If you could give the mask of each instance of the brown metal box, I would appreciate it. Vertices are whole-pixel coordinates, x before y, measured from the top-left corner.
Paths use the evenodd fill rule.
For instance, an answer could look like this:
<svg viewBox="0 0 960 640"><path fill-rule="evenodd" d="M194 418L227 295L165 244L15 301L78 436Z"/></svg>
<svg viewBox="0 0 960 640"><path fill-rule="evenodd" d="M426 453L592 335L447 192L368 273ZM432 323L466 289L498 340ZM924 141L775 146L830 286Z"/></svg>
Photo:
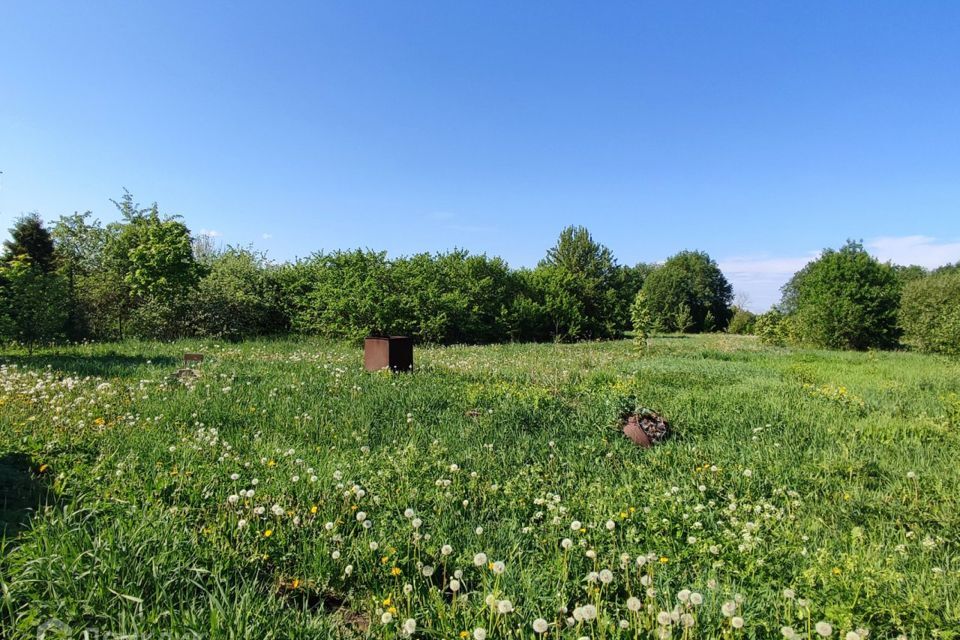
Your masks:
<svg viewBox="0 0 960 640"><path fill-rule="evenodd" d="M408 372L413 370L413 342L408 336L391 336L389 337L367 337L364 342L364 368L368 371L376 371L388 367L393 371Z"/></svg>

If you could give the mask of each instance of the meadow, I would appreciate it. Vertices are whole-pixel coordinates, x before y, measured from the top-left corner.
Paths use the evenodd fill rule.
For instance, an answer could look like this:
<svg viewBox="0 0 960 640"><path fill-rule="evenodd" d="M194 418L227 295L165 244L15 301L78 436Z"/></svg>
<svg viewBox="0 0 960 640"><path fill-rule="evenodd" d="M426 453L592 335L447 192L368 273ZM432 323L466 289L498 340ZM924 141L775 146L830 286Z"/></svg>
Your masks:
<svg viewBox="0 0 960 640"><path fill-rule="evenodd" d="M644 355L630 342L417 348L415 374L365 373L355 345L314 340L137 342L66 347L0 355L0 546L0 638L70 637L209 638L845 638L958 638L960 627L960 361L944 357L897 352L834 352L766 347L750 337L716 335L655 337ZM623 413L643 407L659 411L673 425L673 436L652 450L636 447L619 432ZM185 350L205 353L200 378L183 381L172 377Z"/></svg>

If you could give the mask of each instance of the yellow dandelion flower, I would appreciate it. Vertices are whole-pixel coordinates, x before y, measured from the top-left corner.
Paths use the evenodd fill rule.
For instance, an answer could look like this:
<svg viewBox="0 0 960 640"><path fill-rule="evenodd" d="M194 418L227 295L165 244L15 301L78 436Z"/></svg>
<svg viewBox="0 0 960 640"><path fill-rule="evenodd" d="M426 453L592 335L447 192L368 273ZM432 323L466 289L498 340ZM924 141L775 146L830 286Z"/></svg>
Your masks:
<svg viewBox="0 0 960 640"><path fill-rule="evenodd" d="M263 536L266 537L270 537L273 535L273 531L272 529L268 529L264 531Z"/></svg>
<svg viewBox="0 0 960 640"><path fill-rule="evenodd" d="M841 569L838 567L833 567L832 571L833 575L838 576L842 574Z"/></svg>
<svg viewBox="0 0 960 640"><path fill-rule="evenodd" d="M312 514L316 514L318 510L318 509L317 505L313 505L310 509L310 513Z"/></svg>
<svg viewBox="0 0 960 640"><path fill-rule="evenodd" d="M47 464L41 464L39 468L39 473L43 473L47 471L49 469L49 465Z"/></svg>
<svg viewBox="0 0 960 640"><path fill-rule="evenodd" d="M389 596L382 601L383 606L390 606L392 602L391 597Z"/></svg>
<svg viewBox="0 0 960 640"><path fill-rule="evenodd" d="M665 564L669 562L669 558L665 556L661 556L659 560L661 562L659 563Z"/></svg>
<svg viewBox="0 0 960 640"><path fill-rule="evenodd" d="M402 570L398 567L393 567L391 570L391 575L394 576L399 576L402 574Z"/></svg>

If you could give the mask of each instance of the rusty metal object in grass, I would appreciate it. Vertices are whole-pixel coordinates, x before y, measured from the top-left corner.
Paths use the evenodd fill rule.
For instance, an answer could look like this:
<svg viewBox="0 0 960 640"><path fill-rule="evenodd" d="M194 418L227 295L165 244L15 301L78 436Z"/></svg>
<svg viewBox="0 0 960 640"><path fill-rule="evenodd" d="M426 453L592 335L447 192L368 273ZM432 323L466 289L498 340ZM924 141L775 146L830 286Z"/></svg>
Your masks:
<svg viewBox="0 0 960 640"><path fill-rule="evenodd" d="M183 357L184 367L189 367L195 365L200 365L204 360L204 355L199 353L192 353L186 352Z"/></svg>
<svg viewBox="0 0 960 640"><path fill-rule="evenodd" d="M647 409L643 409L637 412L628 414L622 417L623 424L622 431L632 441L641 447L648 448L660 443L669 436L671 431L668 423L657 413Z"/></svg>
<svg viewBox="0 0 960 640"><path fill-rule="evenodd" d="M376 371L387 368L395 372L409 372L413 370L413 346L412 339L406 336L390 336L388 337L367 337L364 342L364 368L368 371Z"/></svg>

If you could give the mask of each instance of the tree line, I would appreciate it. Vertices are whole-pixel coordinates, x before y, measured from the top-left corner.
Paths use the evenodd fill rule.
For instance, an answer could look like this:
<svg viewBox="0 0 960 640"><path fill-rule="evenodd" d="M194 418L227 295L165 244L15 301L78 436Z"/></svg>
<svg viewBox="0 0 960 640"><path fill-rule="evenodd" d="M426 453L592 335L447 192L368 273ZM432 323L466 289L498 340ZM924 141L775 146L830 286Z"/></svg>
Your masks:
<svg viewBox="0 0 960 640"><path fill-rule="evenodd" d="M156 204L142 208L127 191L115 203L120 220L103 225L89 212L62 216L48 228L36 213L21 217L10 231L0 262L0 340L32 345L68 340L174 339L193 336L238 340L250 337L295 333L358 341L368 335L404 334L433 343L488 343L512 341L569 341L619 338L631 331L642 339L653 332L708 332L755 333L767 342L853 349L910 347L928 351L957 352L960 347L960 268L953 266L934 271L880 263L855 242L822 253L784 286L782 303L760 316L732 304L734 291L714 260L702 251L683 251L658 264L623 265L583 227L566 227L536 267L515 269L499 258L462 250L388 258L385 252L362 250L319 252L293 262L275 263L250 247L217 248L208 236L192 234L181 217L162 214Z"/></svg>
<svg viewBox="0 0 960 640"><path fill-rule="evenodd" d="M449 343L605 339L621 337L632 328L631 308L642 289L651 303L651 325L662 331L708 331L726 328L733 291L714 261L703 252L683 252L662 264L623 265L583 227L567 227L535 268L512 269L503 259L461 250L388 258L385 252L366 250L322 252L278 265L252 249L241 247L216 248L209 237L193 235L181 217L162 214L156 204L142 208L127 191L115 204L120 220L103 225L88 212L62 216L47 228L36 213L20 218L10 232L0 264L0 338L30 345L61 340L175 339L191 335L235 339L291 332L357 340L371 334L407 334L425 342Z"/></svg>

